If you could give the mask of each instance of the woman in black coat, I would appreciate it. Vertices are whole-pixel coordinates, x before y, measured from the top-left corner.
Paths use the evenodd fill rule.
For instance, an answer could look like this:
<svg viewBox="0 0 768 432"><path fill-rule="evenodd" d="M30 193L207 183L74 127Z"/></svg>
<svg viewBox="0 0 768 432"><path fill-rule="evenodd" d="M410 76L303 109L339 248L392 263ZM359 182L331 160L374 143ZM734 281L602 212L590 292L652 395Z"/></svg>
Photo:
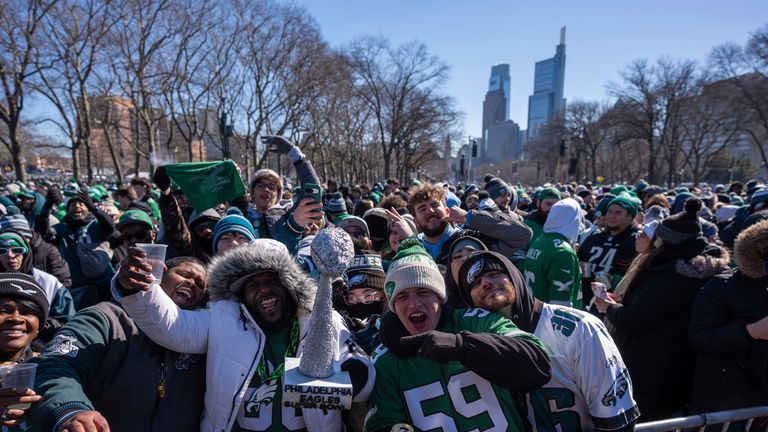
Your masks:
<svg viewBox="0 0 768 432"><path fill-rule="evenodd" d="M768 404L768 221L761 221L742 231L735 242L734 253L738 268L715 277L698 294L694 306L689 334L691 345L697 353L697 364L693 384L693 409L697 412L719 411Z"/></svg>
<svg viewBox="0 0 768 432"><path fill-rule="evenodd" d="M697 216L702 201L691 199L685 204L685 211L663 220L654 233L655 250L641 258L645 260L628 285L623 299L595 300L598 310L607 313L606 319L612 328L612 335L625 361L634 386L634 395L641 413L641 421L663 419L683 411L689 402L695 355L688 342L688 330L693 303L699 289L713 276L727 269L730 258L726 250L708 242L700 233L701 228Z"/></svg>

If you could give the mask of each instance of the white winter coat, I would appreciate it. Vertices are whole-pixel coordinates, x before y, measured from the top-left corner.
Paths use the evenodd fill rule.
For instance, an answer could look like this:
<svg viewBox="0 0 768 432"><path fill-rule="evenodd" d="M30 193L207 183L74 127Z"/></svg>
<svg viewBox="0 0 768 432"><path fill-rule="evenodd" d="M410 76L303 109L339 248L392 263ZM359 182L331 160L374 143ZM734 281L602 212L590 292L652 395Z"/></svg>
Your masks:
<svg viewBox="0 0 768 432"><path fill-rule="evenodd" d="M156 343L172 351L194 354L207 354L206 388L204 410L201 420L201 431L229 431L233 426L250 382L263 352L265 336L243 304L227 300L212 302L209 309L189 311L178 308L159 286L153 285L149 291L123 297L115 290L116 297L139 327ZM330 411L326 414L316 409L305 409L302 414L308 431L328 432L341 430L340 411ZM345 342L351 337L339 315L334 312L333 321L336 330L334 341L336 361L348 356ZM310 314L299 308L300 341L297 354L301 354ZM357 396L355 401L363 400L371 392L367 389ZM373 385L371 378L366 388Z"/></svg>

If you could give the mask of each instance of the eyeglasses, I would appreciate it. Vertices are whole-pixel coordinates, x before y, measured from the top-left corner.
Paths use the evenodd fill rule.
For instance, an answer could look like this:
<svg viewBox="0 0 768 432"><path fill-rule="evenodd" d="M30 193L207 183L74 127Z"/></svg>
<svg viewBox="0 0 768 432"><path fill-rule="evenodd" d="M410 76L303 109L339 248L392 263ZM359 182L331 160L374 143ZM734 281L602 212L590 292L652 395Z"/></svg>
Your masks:
<svg viewBox="0 0 768 432"><path fill-rule="evenodd" d="M348 305L359 304L369 304L375 301L377 297L382 293L376 290L367 290L360 294L348 294L344 296L345 301Z"/></svg>
<svg viewBox="0 0 768 432"><path fill-rule="evenodd" d="M0 256L4 256L9 254L9 252L13 253L15 255L22 255L26 253L26 249L22 247L0 247Z"/></svg>
<svg viewBox="0 0 768 432"><path fill-rule="evenodd" d="M262 190L266 189L272 192L276 192L278 189L278 185L277 185L273 183L268 184L262 183L256 183L254 187L255 189Z"/></svg>

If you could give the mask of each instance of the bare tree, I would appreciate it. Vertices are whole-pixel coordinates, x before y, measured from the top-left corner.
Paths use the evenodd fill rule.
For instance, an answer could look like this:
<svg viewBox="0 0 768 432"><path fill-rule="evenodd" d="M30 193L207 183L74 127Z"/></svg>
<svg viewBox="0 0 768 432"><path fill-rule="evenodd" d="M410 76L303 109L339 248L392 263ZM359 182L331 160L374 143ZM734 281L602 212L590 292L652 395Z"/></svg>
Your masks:
<svg viewBox="0 0 768 432"><path fill-rule="evenodd" d="M658 182L660 178L657 162L659 154L666 158L668 171L675 171L679 146L679 124L677 114L680 109L680 101L689 95L695 72L695 63L685 60L679 61L661 57L655 65L651 65L645 60L637 60L628 65L621 74L623 83L608 83L608 92L616 97L619 103L633 108L624 112L630 115L616 119L623 124L624 129L631 137L643 140L649 156L647 171L648 180L652 183ZM677 173L667 173L673 177Z"/></svg>
<svg viewBox="0 0 768 432"><path fill-rule="evenodd" d="M42 20L55 4L56 0L45 1L41 0L4 0L0 6L0 80L3 90L3 96L0 100L0 118L7 130L7 134L0 135L0 140L10 153L17 178L26 181L26 169L22 160L21 131L21 117L30 78L38 71L35 66L39 47L39 31Z"/></svg>
<svg viewBox="0 0 768 432"><path fill-rule="evenodd" d="M594 180L597 176L597 165L598 155L602 150L607 141L606 127L609 120L605 115L608 110L608 106L606 102L575 100L568 103L566 115L566 127L569 135L577 141L579 150L584 152L587 159L587 164L586 177Z"/></svg>
<svg viewBox="0 0 768 432"><path fill-rule="evenodd" d="M677 184L680 180L680 171L684 162L679 159L682 154L682 126L684 122L682 113L686 108L686 104L694 102L693 96L697 90L696 64L691 61L678 61L662 58L657 63L657 83L659 96L662 108L660 122L658 129L660 147L667 165L666 171L668 184Z"/></svg>
<svg viewBox="0 0 768 432"><path fill-rule="evenodd" d="M136 119L133 125L133 138L130 142L135 152L134 171L138 175L142 160L146 160L150 173L163 158L159 148L161 131L167 123L166 115L159 105L161 94L167 90L168 73L163 66L164 59L174 55L172 49L181 32L180 26L183 21L176 12L185 9L194 9L195 2L191 0L147 0L140 2L125 0L125 12L118 23L113 26L108 36L109 57L111 62L109 73L113 79L115 87L112 91L130 102Z"/></svg>
<svg viewBox="0 0 768 432"><path fill-rule="evenodd" d="M565 157L561 157L560 152L561 140L565 139L567 135L563 118L558 116L551 121L540 126L537 130L536 137L526 142L526 153L528 157L536 166L536 181L540 183L551 181L562 181L565 179L563 167L567 162Z"/></svg>
<svg viewBox="0 0 768 432"><path fill-rule="evenodd" d="M320 31L314 19L301 7L274 3L268 1L248 2L233 0L233 8L245 24L241 32L244 38L239 51L239 65L242 69L236 88L241 91L238 105L234 108L235 128L248 147L254 167L258 169L265 163L268 153L260 144L259 137L263 133L287 135L295 139L299 137L304 109L313 89L325 82L315 68L325 55L327 47L320 35Z"/></svg>
<svg viewBox="0 0 768 432"><path fill-rule="evenodd" d="M414 90L410 96L406 106L418 106L419 108L412 111L409 119L400 135L401 148L396 154L397 168L397 175L402 181L407 180L409 175L430 161L440 158L440 154L446 134L461 135L460 131L453 127L462 114L454 110L454 99Z"/></svg>
<svg viewBox="0 0 768 432"><path fill-rule="evenodd" d="M768 100L765 96L768 92L768 24L754 32L744 47L731 43L715 47L710 55L709 62L715 78L721 80L732 89L731 108L743 116L743 131L750 136L762 160L763 169L768 171Z"/></svg>
<svg viewBox="0 0 768 432"><path fill-rule="evenodd" d="M228 15L227 3L215 4L209 1L204 1L195 5L195 9L178 11L180 22L180 33L173 48L174 56L167 59L164 66L169 78L162 98L172 121L168 126L173 128L181 137L186 145L187 160L194 161L195 145L202 145L205 133L216 130L218 124L213 115L218 107L218 102L214 100L213 88L215 84L231 72L236 62L233 50L237 38L241 30L242 23ZM204 151L198 150L198 157L204 157Z"/></svg>
<svg viewBox="0 0 768 432"><path fill-rule="evenodd" d="M693 183L698 184L709 170L714 160L723 156L722 152L736 140L740 134L742 117L738 112L732 110L728 98L730 87L721 82L702 86L702 91L685 103L685 109L681 112L682 138L682 144L681 149L685 162L691 173Z"/></svg>
<svg viewBox="0 0 768 432"><path fill-rule="evenodd" d="M441 98L440 90L448 75L448 67L436 57L428 53L426 46L418 42L410 42L395 48L391 47L388 41L382 38L364 37L353 42L348 49L348 53L354 73L354 81L357 95L363 99L372 113L376 126L376 141L381 150L384 165L382 174L386 177L391 176L391 165L404 160L401 149L405 146L411 132L416 130L415 123L422 121L424 111L429 110L435 98Z"/></svg>
<svg viewBox="0 0 768 432"><path fill-rule="evenodd" d="M302 125L311 133L304 151L311 157L321 178L333 178L342 181L351 181L365 178L367 173L376 172L381 164L378 152L372 151L369 138L371 113L361 99L356 96L352 87L351 70L347 59L342 53L330 53L320 72L327 80L310 99L305 112L307 116Z"/></svg>
<svg viewBox="0 0 768 432"><path fill-rule="evenodd" d="M44 37L42 54L38 59L38 67L40 71L35 87L55 107L58 117L44 119L53 123L70 141L73 175L78 179L80 175L80 149L85 149L88 182L93 180L93 165L90 141L93 121L91 102L91 87L93 74L101 60L99 56L105 36L119 15L119 10L112 10L115 3L92 0L79 1L71 0L64 0L59 2L43 20L42 33Z"/></svg>

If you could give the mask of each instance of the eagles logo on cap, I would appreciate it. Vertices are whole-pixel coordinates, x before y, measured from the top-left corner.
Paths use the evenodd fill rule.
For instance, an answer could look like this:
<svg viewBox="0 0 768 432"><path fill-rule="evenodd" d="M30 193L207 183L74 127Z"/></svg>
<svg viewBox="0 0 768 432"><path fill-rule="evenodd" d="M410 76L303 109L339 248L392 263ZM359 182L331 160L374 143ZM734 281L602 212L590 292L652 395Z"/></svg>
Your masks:
<svg viewBox="0 0 768 432"><path fill-rule="evenodd" d="M364 274L359 274L349 279L348 284L350 286L354 286L362 284L367 278L368 277Z"/></svg>
<svg viewBox="0 0 768 432"><path fill-rule="evenodd" d="M475 280L478 275L482 270L484 266L484 260L481 259L472 265L468 271L467 276L467 281L469 285L473 284Z"/></svg>
<svg viewBox="0 0 768 432"><path fill-rule="evenodd" d="M389 281L391 282L387 282L385 286L385 291L388 297L392 297L391 296L395 289L395 282Z"/></svg>

